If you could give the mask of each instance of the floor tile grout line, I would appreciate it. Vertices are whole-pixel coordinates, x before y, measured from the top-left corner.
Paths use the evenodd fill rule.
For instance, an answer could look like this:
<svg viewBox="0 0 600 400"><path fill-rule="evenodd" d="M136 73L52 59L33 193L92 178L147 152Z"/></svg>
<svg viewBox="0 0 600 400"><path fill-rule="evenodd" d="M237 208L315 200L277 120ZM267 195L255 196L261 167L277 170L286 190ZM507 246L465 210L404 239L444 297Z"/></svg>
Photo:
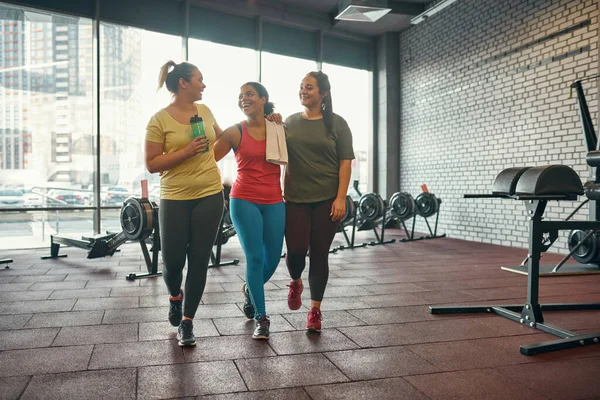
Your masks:
<svg viewBox="0 0 600 400"><path fill-rule="evenodd" d="M21 399L24 394L31 383L34 377L34 375L30 375L28 380L27 383L23 389L19 394L17 397L17 399Z"/></svg>
<svg viewBox="0 0 600 400"><path fill-rule="evenodd" d="M357 383L368 382L373 382L389 380L396 380L398 379L403 381L412 387L415 387L406 380L405 380L403 376L395 376L393 377L376 378L370 379L354 380L350 380L347 382L333 382L322 384L316 384L299 386L306 390L306 388L315 387L327 386L340 385ZM416 391L423 394L426 399L431 397L424 395L419 389L415 388ZM426 373L421 375L427 375ZM415 374L411 376L416 376ZM298 387L297 385L293 387ZM407 375L410 376L412 375Z"/></svg>
<svg viewBox="0 0 600 400"><path fill-rule="evenodd" d="M243 374L242 374L239 366L237 362L238 359L234 359L230 360L232 361L239 375L243 382L245 387L246 387L246 391L250 392L250 390L248 384L244 378Z"/></svg>
<svg viewBox="0 0 600 400"><path fill-rule="evenodd" d="M511 384L531 391L539 395L543 398L549 400L551 399L540 392L534 389L534 388L522 383L522 382L515 380L503 374L496 370L497 367L490 367L492 368L487 368L487 371L488 370L497 375L506 382ZM486 369L481 369L485 372Z"/></svg>
<svg viewBox="0 0 600 400"><path fill-rule="evenodd" d="M306 389L305 385L304 387L303 385L301 388L303 392L307 395L310 400L316 400L318 399L314 399Z"/></svg>
<svg viewBox="0 0 600 400"><path fill-rule="evenodd" d="M431 397L426 395L425 393L420 390L415 386L408 380L404 379L404 377L401 378L409 385L409 386L414 388L417 392L422 394L423 396L427 398L432 399Z"/></svg>
<svg viewBox="0 0 600 400"><path fill-rule="evenodd" d="M91 350L90 354L86 367L85 371L89 371L93 369L90 369L91 363L93 356L94 353L96 349L97 344L93 344L92 346L92 350Z"/></svg>
<svg viewBox="0 0 600 400"><path fill-rule="evenodd" d="M140 376L140 370L139 372L140 367L139 366L135 368L136 379L135 388L134 396L135 394L135 399L137 399L139 395Z"/></svg>
<svg viewBox="0 0 600 400"><path fill-rule="evenodd" d="M317 354L319 354L325 358L330 364L334 366L336 370L338 370L347 380L348 378L348 382L352 382L353 380L334 362L327 356L326 352L321 352Z"/></svg>

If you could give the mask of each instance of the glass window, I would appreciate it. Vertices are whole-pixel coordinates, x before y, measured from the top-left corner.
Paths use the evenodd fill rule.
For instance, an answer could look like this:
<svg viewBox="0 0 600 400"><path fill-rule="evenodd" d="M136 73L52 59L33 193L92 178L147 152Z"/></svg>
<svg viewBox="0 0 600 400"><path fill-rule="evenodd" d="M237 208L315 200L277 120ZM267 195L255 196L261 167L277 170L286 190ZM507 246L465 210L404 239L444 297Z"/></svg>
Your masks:
<svg viewBox="0 0 600 400"><path fill-rule="evenodd" d="M372 105L372 75L370 71L324 63L321 70L329 76L332 92L333 109L335 113L343 117L347 122L353 134L353 143L355 154L355 159L352 165L352 176L350 185L352 189L352 181L358 180L360 192L365 193L370 185L370 178L369 165L371 158L370 145L373 139L372 130L373 126Z"/></svg>
<svg viewBox="0 0 600 400"><path fill-rule="evenodd" d="M170 94L164 87L157 91L158 76L161 66L169 60L181 63L182 45L181 37L168 35L120 25L102 23L100 27L100 79L101 91L100 108L101 118L100 141L101 183L99 203L104 206L121 206L127 196L141 193L140 180L148 179L149 188L159 185L159 174L148 174L145 166L144 152L145 142L145 128L152 115L169 104L171 100ZM119 210L105 210L102 214L102 230L120 231ZM94 181L90 175L87 188L91 203L95 205L94 192Z"/></svg>
<svg viewBox="0 0 600 400"><path fill-rule="evenodd" d="M256 81L258 77L257 68L257 52L254 50L224 45L216 43L194 39L189 39L189 61L198 66L203 75L204 82L207 86L203 94L202 102L210 108L214 115L219 126L224 129L244 119L244 115L237 106L237 102L240 86L249 81ZM219 162L219 167L224 181L235 181L237 167L231 151L224 159Z"/></svg>
<svg viewBox="0 0 600 400"><path fill-rule="evenodd" d="M276 112L281 113L284 119L291 114L302 111L302 107L299 100L299 90L300 84L305 75L309 72L317 70L316 61L312 61L298 58L279 55L266 52L262 52L262 68L261 79L263 84L267 89L270 96L270 100L274 101Z"/></svg>
<svg viewBox="0 0 600 400"><path fill-rule="evenodd" d="M169 60L182 61L182 37L104 22L100 23L100 54L96 54L93 20L28 9L0 3L0 66L0 210L10 208L73 207L95 205L115 208L102 210L102 227L94 226L94 211L19 211L15 213L0 213L0 249L48 246L50 234L64 234L75 238L92 234L98 227L102 231L120 231L119 208L128 196L140 194L140 181L147 178L151 196L158 197L160 177L146 171L144 158L145 128L151 116L171 102L171 94L164 88L157 91L157 80L160 67ZM259 75L279 113L285 118L302 110L298 97L300 81L308 72L317 70L316 61L276 54L279 50L273 47L261 54L262 71L258 71L258 52L250 48L235 47L193 38L189 41L189 61L200 68L207 86L203 100L213 112L220 127L224 129L245 118L237 106L239 88L245 82L258 80ZM360 181L360 190L366 191L369 181L370 144L372 139L372 72L325 63L322 68L331 78L335 112L347 120L353 133L356 156L352 178ZM236 175L236 163L231 152L219 165L224 179L232 181ZM100 112L100 145L97 149L96 110ZM302 57L315 52L309 45L306 51L286 53ZM276 27L265 33L275 35L290 29ZM99 176L101 198L95 198L95 184ZM96 76L94 60L98 60L100 76ZM100 154L100 171L96 170L96 155ZM99 90L100 103L96 104L95 89ZM245 38L240 45L252 44L252 40ZM247 27L253 28L255 20L248 20Z"/></svg>
<svg viewBox="0 0 600 400"><path fill-rule="evenodd" d="M83 71L92 71L92 20L63 16L28 10L28 19L17 18L25 10L0 3L0 45L4 39L15 40L14 45L0 46L0 81L6 81L6 90L0 90L0 208L70 206L78 201L79 191L94 169L92 148L74 154L72 144L94 134L93 81L82 75ZM91 212L55 212L0 213L0 249L47 246L50 234L69 232L91 233L93 229ZM40 45L35 39L40 37L46 38L47 51L37 51ZM67 84L65 78L79 82L77 90ZM78 58L67 60L73 50L78 52ZM73 32L68 38L58 32L67 30Z"/></svg>

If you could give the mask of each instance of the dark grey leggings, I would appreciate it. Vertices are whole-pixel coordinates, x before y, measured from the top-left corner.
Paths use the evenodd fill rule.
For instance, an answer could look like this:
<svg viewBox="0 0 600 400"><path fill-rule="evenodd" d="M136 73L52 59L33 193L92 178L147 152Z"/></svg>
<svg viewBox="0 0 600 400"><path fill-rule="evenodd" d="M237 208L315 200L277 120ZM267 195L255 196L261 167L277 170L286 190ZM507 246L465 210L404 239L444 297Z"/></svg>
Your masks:
<svg viewBox="0 0 600 400"><path fill-rule="evenodd" d="M190 200L160 200L159 217L161 237L161 247L163 262L163 277L171 296L179 296L183 277L183 271L187 256L188 265L184 293L184 304L183 315L190 318L194 317L204 291L211 252L222 216L224 204L223 193L219 193L198 199Z"/></svg>

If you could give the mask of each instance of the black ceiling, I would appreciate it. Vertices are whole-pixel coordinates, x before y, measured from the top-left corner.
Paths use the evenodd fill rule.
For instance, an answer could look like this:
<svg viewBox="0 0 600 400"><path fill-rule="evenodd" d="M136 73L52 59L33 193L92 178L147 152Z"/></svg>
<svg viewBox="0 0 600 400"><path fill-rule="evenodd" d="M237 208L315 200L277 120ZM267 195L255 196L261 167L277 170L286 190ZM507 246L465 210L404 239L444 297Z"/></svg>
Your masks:
<svg viewBox="0 0 600 400"><path fill-rule="evenodd" d="M410 19L421 12L406 14L399 13L402 11L397 11L393 13L389 13L376 22L335 21L334 30L342 31L365 35L374 36L382 34L386 32L398 32L410 27ZM327 15L333 18L338 12L338 0L273 0L273 2L284 4L306 9L314 12ZM402 6L408 3L412 3L424 8L427 3L431 3L431 0L410 0L406 1L394 0L389 0L390 6L395 5L398 10L402 10Z"/></svg>
<svg viewBox="0 0 600 400"><path fill-rule="evenodd" d="M340 21L333 18L339 13L338 0L189 0L190 5L247 17L259 17L266 21L305 29L311 31L321 31L325 33L351 37L361 40L369 39L387 32L399 32L411 26L410 20L415 16L424 12L427 6L432 4L436 0L351 0L352 4L357 5L362 1L368 4L372 2L382 3L393 10L375 22ZM182 15L181 12L187 0L70 0L66 1L48 0L0 0L23 6L87 17L93 17L98 3L101 11L114 8L117 15L122 11L133 15L137 13L138 24L134 26L146 27L148 19L156 19L154 15L166 10L171 14L175 13L175 20ZM172 24L172 20L159 17L151 26ZM180 24L165 30L178 32L182 30ZM118 22L123 23L123 18L117 18ZM172 9L173 3L180 5ZM350 0L343 0L348 4ZM191 26L195 22L190 20Z"/></svg>
<svg viewBox="0 0 600 400"><path fill-rule="evenodd" d="M228 11L242 14L261 15L272 20L280 19L288 23L296 23L300 25L309 25L329 31L364 36L376 36L388 32L398 32L410 27L410 19L424 11L426 6L432 0L388 0L389 7L394 10L375 22L340 21L333 19L338 13L338 0L211 0L190 0L196 4L202 4ZM315 24L310 24L312 19Z"/></svg>

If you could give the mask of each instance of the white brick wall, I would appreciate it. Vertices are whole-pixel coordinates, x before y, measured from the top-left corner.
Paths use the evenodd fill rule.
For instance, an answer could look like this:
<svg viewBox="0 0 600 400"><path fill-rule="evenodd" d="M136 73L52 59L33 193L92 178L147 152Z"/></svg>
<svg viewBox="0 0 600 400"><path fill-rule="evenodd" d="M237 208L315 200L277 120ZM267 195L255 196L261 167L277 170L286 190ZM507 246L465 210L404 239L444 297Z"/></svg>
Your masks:
<svg viewBox="0 0 600 400"><path fill-rule="evenodd" d="M524 205L516 201L496 199L462 199L464 193L490 193L493 180L502 169L514 166L562 164L575 168L584 183L590 176L585 161L586 149L575 97L569 98L569 86L575 79L598 74L598 21L597 0L460 0L436 15L400 34L400 189L416 196L425 182L430 191L442 199L438 232L452 237L518 247L527 247L527 221ZM564 219L580 202L551 203L546 214L549 219ZM592 118L597 121L597 81L586 81L584 86ZM567 232L562 232L559 240L551 250L565 252ZM575 219L587 220L588 211L585 206ZM573 26L573 31L550 38L546 37ZM419 219L418 231L427 232L426 225Z"/></svg>

